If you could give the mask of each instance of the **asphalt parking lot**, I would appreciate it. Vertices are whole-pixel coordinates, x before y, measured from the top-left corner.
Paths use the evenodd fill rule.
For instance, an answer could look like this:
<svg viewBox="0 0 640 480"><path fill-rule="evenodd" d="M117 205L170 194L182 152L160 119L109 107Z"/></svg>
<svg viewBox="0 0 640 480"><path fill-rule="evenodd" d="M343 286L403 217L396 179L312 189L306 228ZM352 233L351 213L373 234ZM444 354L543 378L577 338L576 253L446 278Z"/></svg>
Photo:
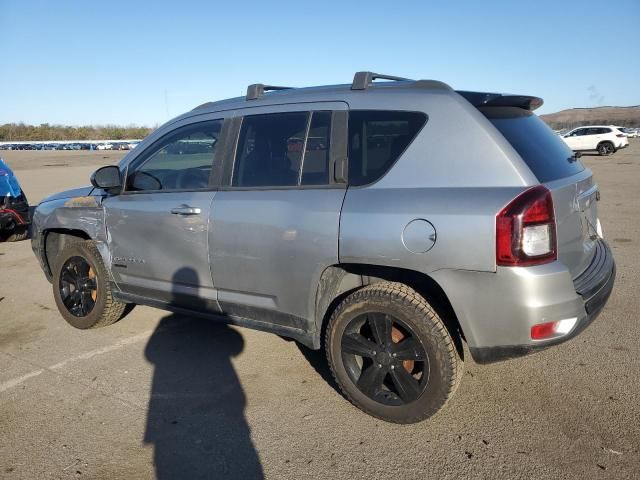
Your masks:
<svg viewBox="0 0 640 480"><path fill-rule="evenodd" d="M321 355L273 335L138 307L122 322L103 329L80 332L67 325L57 312L50 288L27 242L0 244L0 479L73 478L143 479L150 478L328 478L332 479L475 478L614 478L640 478L640 356L638 352L640 297L636 292L640 277L640 141L632 141L631 147L610 157L583 156L582 161L593 170L601 189L600 215L605 235L613 248L618 267L617 282L607 308L590 328L569 343L525 358L488 366L475 365L467 354L465 378L451 402L431 420L412 426L390 425L367 416L345 401L330 382ZM53 192L88 183L88 176L97 166L116 162L123 152L25 152L1 152L16 172L32 204Z"/></svg>

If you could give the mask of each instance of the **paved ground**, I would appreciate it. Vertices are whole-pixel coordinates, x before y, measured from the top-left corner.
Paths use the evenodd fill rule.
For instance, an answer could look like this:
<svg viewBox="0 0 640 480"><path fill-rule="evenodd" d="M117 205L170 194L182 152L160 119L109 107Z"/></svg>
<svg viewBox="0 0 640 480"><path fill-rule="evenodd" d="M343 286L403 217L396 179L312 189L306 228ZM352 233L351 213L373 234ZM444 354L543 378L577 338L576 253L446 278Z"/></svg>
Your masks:
<svg viewBox="0 0 640 480"><path fill-rule="evenodd" d="M450 404L432 420L413 426L393 426L366 416L343 399L328 380L321 357L273 335L173 315L141 306L123 321L108 328L91 331L73 330L58 316L49 285L39 269L28 242L0 245L0 479L64 478L292 478L370 479L389 478L612 478L640 478L640 374L638 349L640 297L637 293L640 269L640 142L610 157L585 156L582 160L593 169L602 191L600 210L606 236L613 247L618 265L618 280L611 300L601 317L576 340L530 357L490 366L475 365L468 357L463 383ZM97 165L116 162L116 152L2 152L18 174L32 201L38 201L46 194L82 184Z"/></svg>

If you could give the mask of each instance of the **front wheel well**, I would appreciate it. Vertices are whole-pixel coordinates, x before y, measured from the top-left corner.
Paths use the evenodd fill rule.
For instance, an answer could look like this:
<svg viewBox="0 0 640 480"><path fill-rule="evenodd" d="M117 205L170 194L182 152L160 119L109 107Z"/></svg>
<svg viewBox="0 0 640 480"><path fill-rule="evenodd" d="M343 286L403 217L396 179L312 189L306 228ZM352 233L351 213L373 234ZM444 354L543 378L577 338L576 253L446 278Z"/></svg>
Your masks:
<svg viewBox="0 0 640 480"><path fill-rule="evenodd" d="M407 285L423 296L440 317L454 340L459 355L463 357L463 349L462 342L465 338L464 334L454 310L446 294L439 284L429 276L423 273L406 269L363 264L342 264L327 268L323 274L316 304L319 314L316 320L319 328L317 328L318 341L314 342L319 347L324 335L324 331L333 312L344 298L355 291L367 285L382 282L397 282ZM323 285L323 281L335 284L331 288Z"/></svg>
<svg viewBox="0 0 640 480"><path fill-rule="evenodd" d="M43 232L44 238L44 258L48 276L52 276L53 263L60 252L69 245L75 243L87 240L91 240L91 237L85 232L81 230L71 229L48 229Z"/></svg>

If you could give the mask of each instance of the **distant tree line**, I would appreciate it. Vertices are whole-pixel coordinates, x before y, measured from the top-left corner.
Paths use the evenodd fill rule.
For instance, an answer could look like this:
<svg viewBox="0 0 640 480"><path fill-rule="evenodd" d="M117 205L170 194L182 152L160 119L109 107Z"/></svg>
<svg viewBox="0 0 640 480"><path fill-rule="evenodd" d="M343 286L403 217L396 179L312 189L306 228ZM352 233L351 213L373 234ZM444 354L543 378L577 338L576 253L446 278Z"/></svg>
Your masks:
<svg viewBox="0 0 640 480"><path fill-rule="evenodd" d="M141 139L147 136L153 129L148 127L132 126L125 127L112 125L98 126L78 126L80 127L58 125L42 124L37 126L33 125L27 125L23 123L9 123L0 126L0 141L8 142L13 141L36 141L59 140L100 140Z"/></svg>

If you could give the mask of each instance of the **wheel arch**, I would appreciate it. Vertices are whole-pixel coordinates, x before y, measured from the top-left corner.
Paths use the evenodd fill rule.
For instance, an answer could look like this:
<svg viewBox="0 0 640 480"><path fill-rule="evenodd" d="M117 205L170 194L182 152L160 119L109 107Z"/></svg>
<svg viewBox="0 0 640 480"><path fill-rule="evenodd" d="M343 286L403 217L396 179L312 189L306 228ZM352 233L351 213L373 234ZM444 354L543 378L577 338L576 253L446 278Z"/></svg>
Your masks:
<svg viewBox="0 0 640 480"><path fill-rule="evenodd" d="M78 229L62 228L51 228L42 231L42 247L43 265L45 268L45 273L49 279L51 279L53 266L52 261L64 248L73 243L93 239L86 231Z"/></svg>
<svg viewBox="0 0 640 480"><path fill-rule="evenodd" d="M600 146L606 144L610 145L613 151L612 153L613 153L617 150L615 145L613 141L609 140L602 140L597 144L596 149L597 150L599 151Z"/></svg>
<svg viewBox="0 0 640 480"><path fill-rule="evenodd" d="M423 273L407 269L367 264L341 264L328 267L323 271L318 285L316 297L315 328L313 335L313 347L320 349L324 330L332 313L340 302L348 295L358 289L371 284L388 281L402 283L414 289L428 301L440 317L454 340L458 353L463 356L462 342L465 338L463 330L452 306L446 294L440 285L431 277Z"/></svg>

